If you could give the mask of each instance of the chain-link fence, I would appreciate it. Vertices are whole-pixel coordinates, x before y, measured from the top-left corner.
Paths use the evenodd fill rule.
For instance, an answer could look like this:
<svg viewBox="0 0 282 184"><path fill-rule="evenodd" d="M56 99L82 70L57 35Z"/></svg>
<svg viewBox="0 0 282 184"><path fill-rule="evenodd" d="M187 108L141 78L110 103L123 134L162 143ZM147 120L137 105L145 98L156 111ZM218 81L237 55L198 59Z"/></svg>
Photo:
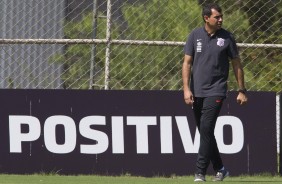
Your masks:
<svg viewBox="0 0 282 184"><path fill-rule="evenodd" d="M183 47L189 33L195 28L203 25L201 14L202 5L209 2L208 0L82 0L0 0L0 41L1 45L0 56L0 88L8 88L71 89L118 89L141 90L178 90L182 89L181 69L183 57ZM224 19L224 27L235 35L239 47L242 61L244 68L246 85L249 90L258 91L274 91L280 94L282 87L282 0L216 0L223 7ZM229 90L237 90L237 85L233 75L229 77ZM277 104L277 109L281 108Z"/></svg>
<svg viewBox="0 0 282 184"><path fill-rule="evenodd" d="M181 0L90 0L1 0L0 13L1 17L0 21L1 49L0 88L49 88L80 89L119 89L178 90L182 88L181 73L181 66L183 55L183 46L188 34L195 28L203 25L201 14L201 6L209 1ZM224 27L234 33L237 40L244 68L247 86L249 90L260 90L281 92L282 81L282 64L281 60L282 26L281 18L282 6L282 0L269 0L247 1L233 0L219 1L224 11ZM230 75L229 90L236 90L237 86L234 77Z"/></svg>

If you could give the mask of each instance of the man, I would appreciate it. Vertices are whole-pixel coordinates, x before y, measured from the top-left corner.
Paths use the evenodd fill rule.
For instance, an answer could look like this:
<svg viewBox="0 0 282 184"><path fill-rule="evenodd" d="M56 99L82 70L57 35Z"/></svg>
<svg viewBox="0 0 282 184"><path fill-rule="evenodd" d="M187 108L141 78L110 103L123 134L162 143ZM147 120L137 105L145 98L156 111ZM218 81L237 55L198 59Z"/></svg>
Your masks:
<svg viewBox="0 0 282 184"><path fill-rule="evenodd" d="M246 90L244 84L244 76L242 66L240 60L238 51L235 40L232 34L222 28L223 16L221 9L217 4L212 3L205 6L203 9L202 15L205 23L204 27L195 29L189 36L184 49L185 53L182 69L182 73L184 96L185 103L192 106L194 112L195 118L200 135L200 145L196 165L195 181L205 181L206 172L210 162L211 161L216 174L213 180L216 181L221 181L230 174L223 165L214 135L214 130L217 118L219 114L223 101L226 97L227 89L227 81L229 70L229 60L231 60L232 65L239 89L237 99L237 101L241 106L247 102Z"/></svg>

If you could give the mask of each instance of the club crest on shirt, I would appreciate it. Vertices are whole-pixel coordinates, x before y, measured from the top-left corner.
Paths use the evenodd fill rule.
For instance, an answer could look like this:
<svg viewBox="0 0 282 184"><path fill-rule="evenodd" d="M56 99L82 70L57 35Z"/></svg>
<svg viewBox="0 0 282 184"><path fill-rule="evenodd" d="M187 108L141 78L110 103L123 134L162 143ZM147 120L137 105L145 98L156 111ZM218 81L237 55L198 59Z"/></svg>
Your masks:
<svg viewBox="0 0 282 184"><path fill-rule="evenodd" d="M224 46L224 41L226 41L222 38L218 38L217 41L217 45L221 47Z"/></svg>

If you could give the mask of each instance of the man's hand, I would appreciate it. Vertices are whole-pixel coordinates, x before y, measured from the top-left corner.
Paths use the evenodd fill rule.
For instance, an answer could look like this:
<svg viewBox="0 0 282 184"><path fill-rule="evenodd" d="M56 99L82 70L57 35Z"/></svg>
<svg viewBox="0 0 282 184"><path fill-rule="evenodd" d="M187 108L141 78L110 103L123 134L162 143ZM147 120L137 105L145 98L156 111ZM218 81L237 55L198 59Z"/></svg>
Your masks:
<svg viewBox="0 0 282 184"><path fill-rule="evenodd" d="M184 99L186 104L191 105L193 104L194 100L194 98L192 92L189 90L185 90L184 93Z"/></svg>
<svg viewBox="0 0 282 184"><path fill-rule="evenodd" d="M246 94L239 92L238 96L237 97L237 103L240 103L238 104L243 105L247 103L248 99L246 95Z"/></svg>

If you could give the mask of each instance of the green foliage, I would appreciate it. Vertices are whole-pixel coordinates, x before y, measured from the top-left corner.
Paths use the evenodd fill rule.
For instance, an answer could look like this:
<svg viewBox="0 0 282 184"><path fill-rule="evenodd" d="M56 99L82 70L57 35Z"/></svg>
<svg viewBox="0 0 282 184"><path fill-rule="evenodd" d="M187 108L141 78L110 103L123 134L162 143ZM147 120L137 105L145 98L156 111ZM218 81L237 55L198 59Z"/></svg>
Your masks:
<svg viewBox="0 0 282 184"><path fill-rule="evenodd" d="M242 1L228 0L230 1L220 1L223 5L224 11L224 24L226 28L235 34L237 42L242 43L277 44L282 43L282 29L281 20L282 4L269 1L265 2L260 0ZM250 48L246 49L240 49L242 62L244 66L245 78L246 83L249 90L261 91L272 91L281 92L282 74L282 60L281 49L261 48ZM237 89L237 84L234 75L230 75L229 80L229 89Z"/></svg>
<svg viewBox="0 0 282 184"><path fill-rule="evenodd" d="M264 48L260 49L246 49L243 53L244 61L247 62L244 69L245 69L245 73L247 72L251 74L246 77L247 85L248 83L248 88L252 90L272 91L281 92L282 88L281 89L282 77L282 64L281 60L282 60L281 50L277 49L267 49Z"/></svg>
<svg viewBox="0 0 282 184"><path fill-rule="evenodd" d="M91 54L94 45L88 44L74 44L72 45L66 45L66 51L64 55L58 55L53 58L53 62L59 62L64 64L64 70L62 75L62 79L64 82L64 88L69 89L69 88L76 89L89 89ZM87 13L89 14L85 14L80 22L66 22L64 31L66 38L73 39L81 39L92 38L93 24L92 26L93 17L92 13ZM95 81L98 86L103 84L103 71L100 69L104 67L104 45L96 45L96 50L100 53L97 53L95 58L94 73ZM105 38L104 32L106 24L105 20L102 20L101 25L105 25L103 27L99 26L97 31L98 33L97 37Z"/></svg>
<svg viewBox="0 0 282 184"><path fill-rule="evenodd" d="M166 0L162 1L156 0L151 0L149 3L133 6L130 4L124 6L123 10L125 17L128 22L129 27L127 31L127 35L132 39L143 40L164 40L175 41L184 40L189 32L202 23L201 12L201 7L195 1L191 0L184 0L172 1Z"/></svg>
<svg viewBox="0 0 282 184"><path fill-rule="evenodd" d="M181 88L181 82L179 82L179 72L181 68L180 64L183 58L182 47L144 46L115 46L113 48L111 66L111 86L119 89L125 87L131 89L177 89ZM197 15L200 15L200 9L196 2L191 0L188 2L184 0L175 2L176 1L161 1L153 0L149 3L136 6L129 5L125 5L123 9L124 15L128 23L128 28L125 33L129 39L146 40L176 40L174 41L186 39L187 35L202 19ZM174 10L180 9L180 11L176 11Z"/></svg>
<svg viewBox="0 0 282 184"><path fill-rule="evenodd" d="M112 45L111 50L110 77L110 89L177 89L181 88L181 83L179 73L183 56L182 47L140 46L132 46ZM134 6L127 4L123 6L124 17L128 24L128 28L122 32L127 39L150 40L173 40L177 41L180 40L184 41L191 30L202 22L200 14L201 9L194 0L186 1L187 0L176 1L162 1L152 0L150 3ZM66 50L66 54L55 59L58 62L64 63L65 72L63 73L63 77L65 88L77 88L84 89L88 88L89 74L89 68L91 60L91 46L85 44L81 45L69 45ZM89 13L83 17L82 21L78 22L67 22L65 28L65 34L67 38L91 38L93 14ZM102 75L103 77L105 45L97 45L96 63L95 68L99 70L94 76L95 82L98 86L103 84ZM99 19L97 38L105 38L106 20ZM112 39L118 38L120 33L119 27L114 21L112 31ZM175 10L180 9L180 11Z"/></svg>
<svg viewBox="0 0 282 184"><path fill-rule="evenodd" d="M248 21L246 13L243 12L239 9L233 11L228 13L224 13L224 28L229 31L233 33L238 43L245 42L249 39L250 35L251 35L249 27L249 21Z"/></svg>
<svg viewBox="0 0 282 184"><path fill-rule="evenodd" d="M247 49L241 53L246 63L245 70L252 74L246 81L247 81L250 89L253 90L272 91L281 92L282 76L282 53L281 49L262 48L258 48L254 49ZM252 28L252 32L256 31L252 36L252 40L249 41L252 42L266 44L282 43L282 39L281 18L281 11L277 11L279 7L277 7L270 9L266 9L265 12L257 11L259 12L251 17L250 22L255 17L255 19L259 19L267 17L269 18L264 23L260 25L260 22L257 22L256 28ZM262 6L261 7L259 3L255 4L257 9L261 8L265 6L270 6L269 2ZM282 8L280 5L280 10L282 10Z"/></svg>
<svg viewBox="0 0 282 184"><path fill-rule="evenodd" d="M181 76L181 66L183 58L183 47L148 46L144 45L111 45L110 70L110 89L181 89L182 85ZM111 35L112 39L119 39L121 34L123 38L134 40L144 40L185 41L189 33L195 28L203 25L203 21L201 15L201 6L195 0L177 0L173 1L169 0L150 0L145 3L131 4L124 4L122 10L123 16L127 26L122 30L118 22L113 22L112 32ZM275 12L266 11L271 18L272 24L268 31L253 28L255 25L252 20L260 18L261 10L257 14L253 11L258 9L261 4L252 2L223 1L219 0L222 4L224 16L224 27L235 35L237 42L242 43L282 43L281 24L279 17L282 7L280 6L275 7ZM282 69L281 62L282 58L280 49L261 49L250 48L248 49L240 49L241 56L244 68L247 87L252 90L264 90L281 91L281 73ZM53 61L59 62L64 64L64 71L62 75L65 88L74 88L85 89L89 88L89 82L91 59L91 55L93 46L89 44L78 44L74 45L67 45L65 54L53 57ZM64 31L67 38L77 39L78 38L92 38L93 23L93 17L92 12L84 15L80 22L66 22ZM96 49L93 81L94 79L95 86L103 86L104 82L105 54L106 45L102 44L97 44ZM98 28L96 38L104 39L106 36L106 19L98 19ZM237 84L233 74L231 72L229 80L229 89L237 89Z"/></svg>

